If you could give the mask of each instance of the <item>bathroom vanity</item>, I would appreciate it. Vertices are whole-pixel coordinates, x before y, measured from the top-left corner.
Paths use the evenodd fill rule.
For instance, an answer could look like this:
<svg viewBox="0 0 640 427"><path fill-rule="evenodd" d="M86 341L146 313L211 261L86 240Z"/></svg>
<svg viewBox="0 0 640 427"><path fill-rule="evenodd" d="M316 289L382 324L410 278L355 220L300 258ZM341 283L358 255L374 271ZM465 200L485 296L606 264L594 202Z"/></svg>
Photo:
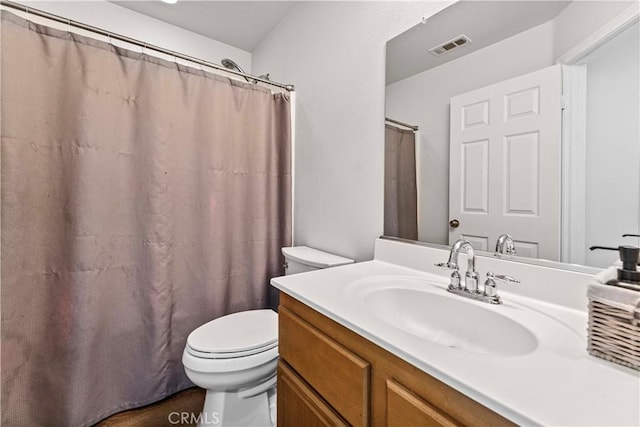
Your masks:
<svg viewBox="0 0 640 427"><path fill-rule="evenodd" d="M590 356L586 352L586 289L590 275L586 274L478 256L477 267L483 278L488 271L517 277L522 283L498 289L504 304L493 305L464 298L447 292L448 273L433 266L447 258L447 250L379 239L376 243L375 260L341 267L274 279L271 283L281 291L279 317L278 422L280 426L317 425L371 425L375 426L440 425L640 425L640 373Z"/></svg>
<svg viewBox="0 0 640 427"><path fill-rule="evenodd" d="M284 426L335 425L389 425L404 426L437 425L449 426L460 425L513 425L509 421L387 351L291 297L284 295L281 300L279 315L280 328L279 395L278 405L279 423Z"/></svg>

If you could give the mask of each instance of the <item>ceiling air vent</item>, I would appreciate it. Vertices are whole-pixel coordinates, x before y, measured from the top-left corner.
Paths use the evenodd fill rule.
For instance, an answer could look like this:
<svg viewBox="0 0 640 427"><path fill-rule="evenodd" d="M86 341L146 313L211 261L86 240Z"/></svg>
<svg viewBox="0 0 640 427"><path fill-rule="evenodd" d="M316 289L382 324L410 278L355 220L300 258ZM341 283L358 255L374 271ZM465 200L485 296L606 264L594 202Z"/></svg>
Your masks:
<svg viewBox="0 0 640 427"><path fill-rule="evenodd" d="M457 48L471 43L471 41L466 35L461 35L444 43L438 46L429 49L429 52L436 56L440 56L453 50Z"/></svg>

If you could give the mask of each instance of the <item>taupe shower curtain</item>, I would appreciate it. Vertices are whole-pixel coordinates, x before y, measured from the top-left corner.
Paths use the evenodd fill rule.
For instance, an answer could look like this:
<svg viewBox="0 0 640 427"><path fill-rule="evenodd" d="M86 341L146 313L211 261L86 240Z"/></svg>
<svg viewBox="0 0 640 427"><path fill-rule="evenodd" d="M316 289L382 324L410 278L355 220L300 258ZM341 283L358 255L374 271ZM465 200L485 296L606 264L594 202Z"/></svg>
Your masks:
<svg viewBox="0 0 640 427"><path fill-rule="evenodd" d="M418 240L417 215L417 196L415 142L415 135L413 131L403 129L387 124L385 128L385 175L384 198L384 235L414 240Z"/></svg>
<svg viewBox="0 0 640 427"><path fill-rule="evenodd" d="M282 274L280 247L290 244L290 130L288 97L250 84L238 82L25 21L9 13L2 12L1 108L2 332L2 425L89 425L117 411L144 405L190 386L180 360L188 333L204 322L230 312L266 306L269 277Z"/></svg>

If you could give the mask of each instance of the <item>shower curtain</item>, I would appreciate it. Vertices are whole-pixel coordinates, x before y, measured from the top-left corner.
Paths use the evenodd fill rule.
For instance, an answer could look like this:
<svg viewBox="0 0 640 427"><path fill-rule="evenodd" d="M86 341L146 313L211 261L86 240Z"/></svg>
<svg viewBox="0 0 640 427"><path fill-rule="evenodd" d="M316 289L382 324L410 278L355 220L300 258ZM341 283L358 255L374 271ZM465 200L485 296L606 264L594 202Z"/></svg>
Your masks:
<svg viewBox="0 0 640 427"><path fill-rule="evenodd" d="M2 425L86 426L123 409L141 406L191 386L180 362L187 335L197 326L229 312L266 307L269 278L283 274L280 247L290 244L290 130L288 97L251 84L235 81L23 20L12 14L2 11L1 91L2 349Z"/></svg>
<svg viewBox="0 0 640 427"><path fill-rule="evenodd" d="M415 152L415 135L413 131L403 129L387 124L385 128L385 175L384 198L384 235L414 240L418 240L417 213L416 157Z"/></svg>

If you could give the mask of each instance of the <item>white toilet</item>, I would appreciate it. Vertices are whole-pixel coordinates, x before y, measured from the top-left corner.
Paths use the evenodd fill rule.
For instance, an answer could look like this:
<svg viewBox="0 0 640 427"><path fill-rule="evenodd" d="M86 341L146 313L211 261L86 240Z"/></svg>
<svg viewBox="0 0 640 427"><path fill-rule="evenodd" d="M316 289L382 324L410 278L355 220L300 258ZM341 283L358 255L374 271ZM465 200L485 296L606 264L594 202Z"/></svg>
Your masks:
<svg viewBox="0 0 640 427"><path fill-rule="evenodd" d="M193 383L206 390L204 408L199 420L199 426L252 426L274 426L276 418L276 374L278 354L278 319L275 311L267 309L240 312L217 318L195 329L188 337L182 360L187 375ZM281 248L285 259L285 275L354 263L353 260L320 251L304 246Z"/></svg>

